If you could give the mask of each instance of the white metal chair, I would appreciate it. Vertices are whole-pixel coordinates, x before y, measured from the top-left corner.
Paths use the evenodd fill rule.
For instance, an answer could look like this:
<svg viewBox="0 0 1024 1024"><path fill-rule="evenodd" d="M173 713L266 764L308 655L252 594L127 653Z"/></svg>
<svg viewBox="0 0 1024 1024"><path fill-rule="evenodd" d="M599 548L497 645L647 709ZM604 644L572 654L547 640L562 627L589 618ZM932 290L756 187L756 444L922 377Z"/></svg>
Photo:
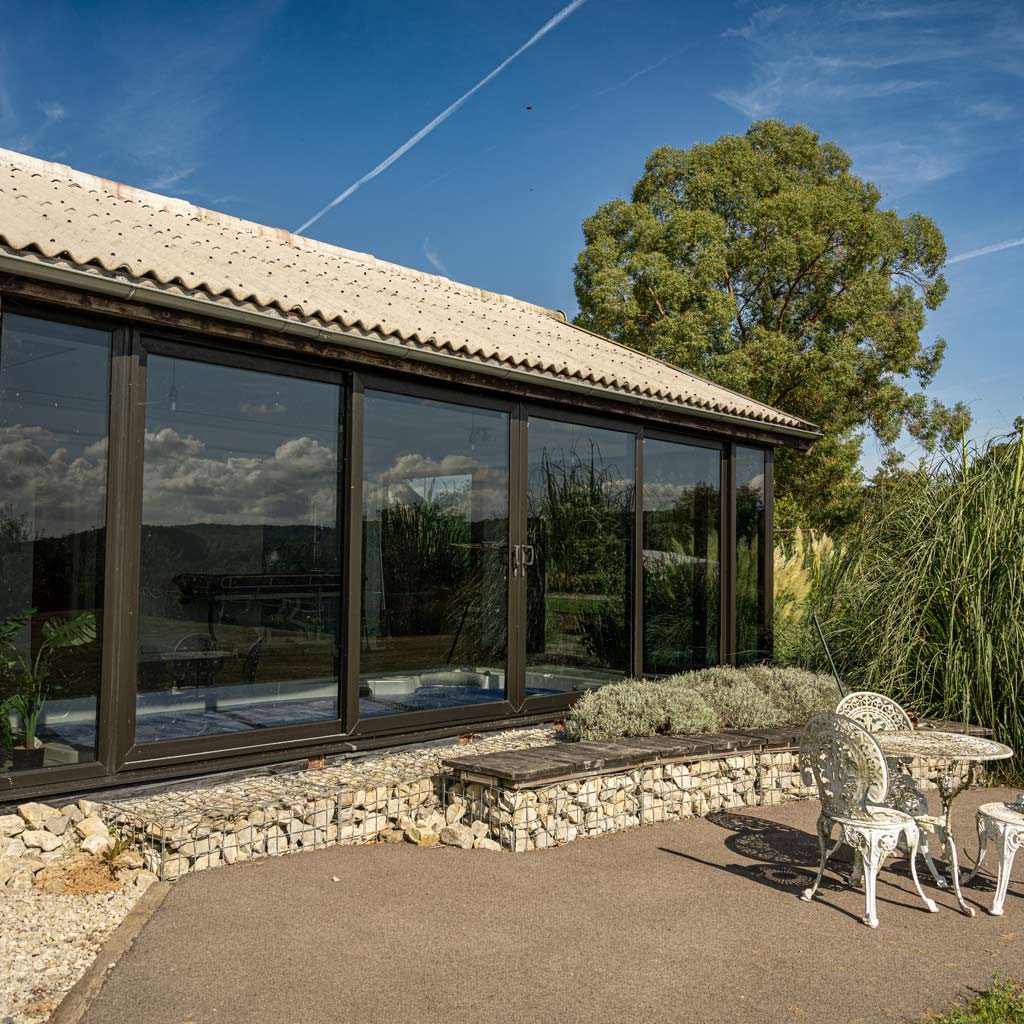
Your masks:
<svg viewBox="0 0 1024 1024"><path fill-rule="evenodd" d="M912 775L906 768L908 763L892 757L887 762L889 785L881 805L911 814L921 832L920 851L937 886L944 889L949 886L935 864L929 847L928 833L935 834L944 848L948 841L940 819L930 814L926 799ZM914 727L910 718L901 706L886 695L870 691L856 691L845 696L837 705L836 714L851 718L870 732L895 731L911 731Z"/></svg>
<svg viewBox="0 0 1024 1024"><path fill-rule="evenodd" d="M968 883L974 878L980 868L990 840L997 846L998 858L998 871L995 895L989 913L995 916L1002 915L1014 858L1017 851L1024 843L1024 814L1002 803L994 802L982 805L977 812L976 817L979 840L978 858L974 868L963 882Z"/></svg>
<svg viewBox="0 0 1024 1024"><path fill-rule="evenodd" d="M937 912L937 906L923 893L916 871L916 854L920 832L911 814L880 805L888 789L888 773L885 760L876 742L864 728L848 717L826 714L813 717L805 728L800 747L801 774L805 785L816 784L822 806L817 825L821 861L814 882L800 897L808 902L814 899L830 855L829 843L836 828L840 829L842 839L858 853L864 880L865 902L864 924L877 928L876 885L878 872L885 857L893 853L903 838L910 851L910 869L915 888L930 912Z"/></svg>

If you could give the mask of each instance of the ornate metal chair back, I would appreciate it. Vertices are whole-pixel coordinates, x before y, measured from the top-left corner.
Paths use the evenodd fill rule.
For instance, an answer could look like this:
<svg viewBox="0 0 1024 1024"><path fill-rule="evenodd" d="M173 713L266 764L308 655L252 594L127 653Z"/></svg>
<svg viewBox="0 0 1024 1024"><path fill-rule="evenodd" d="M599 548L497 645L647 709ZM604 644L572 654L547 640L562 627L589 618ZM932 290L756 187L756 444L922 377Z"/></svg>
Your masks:
<svg viewBox="0 0 1024 1024"><path fill-rule="evenodd" d="M866 806L869 802L877 804L884 799L888 786L888 772L885 760L876 742L866 730L851 718L836 714L823 714L813 717L808 723L801 738L800 751L801 775L805 785L816 784L824 814L832 818L869 819L871 815Z"/></svg>
<svg viewBox="0 0 1024 1024"><path fill-rule="evenodd" d="M908 731L913 729L913 725L908 715L898 703L885 695L870 691L857 691L849 694L840 701L836 709L836 714L849 717L871 732L894 731Z"/></svg>

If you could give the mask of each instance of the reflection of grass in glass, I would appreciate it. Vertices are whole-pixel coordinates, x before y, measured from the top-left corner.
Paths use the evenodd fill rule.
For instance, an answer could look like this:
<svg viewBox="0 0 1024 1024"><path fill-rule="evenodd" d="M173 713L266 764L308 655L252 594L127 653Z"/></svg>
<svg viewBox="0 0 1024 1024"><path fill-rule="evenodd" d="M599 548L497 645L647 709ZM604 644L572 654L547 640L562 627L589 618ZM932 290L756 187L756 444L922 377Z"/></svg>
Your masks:
<svg viewBox="0 0 1024 1024"><path fill-rule="evenodd" d="M415 667L426 668L442 664L461 663L504 664L507 647L507 520L469 522L464 511L446 494L417 503L388 506L380 514L383 634L403 642L409 637L434 638L428 655Z"/></svg>
<svg viewBox="0 0 1024 1024"><path fill-rule="evenodd" d="M623 667L627 649L625 616L626 586L634 493L633 481L622 480L602 459L597 446L592 446L589 459L572 450L555 459L546 449L530 480L529 509L530 540L537 556L529 572L528 653L541 655L546 662Z"/></svg>
<svg viewBox="0 0 1024 1024"><path fill-rule="evenodd" d="M685 554L680 542L673 542L672 558L646 561L644 589L645 613L646 670L652 672L677 671L715 664L718 660L719 600L719 569L716 552L714 558L698 559ZM694 623L706 619L703 635L696 638Z"/></svg>
<svg viewBox="0 0 1024 1024"><path fill-rule="evenodd" d="M645 670L654 673L676 672L717 664L719 642L719 591L720 585L718 527L721 506L719 488L703 483L686 486L669 505L658 493L657 486L645 496L644 530L645 570L644 592L645 652Z"/></svg>
<svg viewBox="0 0 1024 1024"><path fill-rule="evenodd" d="M763 580L761 572L763 497L759 489L747 486L737 487L736 497L737 515L737 537L736 554L737 570L736 593L736 642L737 656L743 661L758 661L763 655L763 628L764 606Z"/></svg>

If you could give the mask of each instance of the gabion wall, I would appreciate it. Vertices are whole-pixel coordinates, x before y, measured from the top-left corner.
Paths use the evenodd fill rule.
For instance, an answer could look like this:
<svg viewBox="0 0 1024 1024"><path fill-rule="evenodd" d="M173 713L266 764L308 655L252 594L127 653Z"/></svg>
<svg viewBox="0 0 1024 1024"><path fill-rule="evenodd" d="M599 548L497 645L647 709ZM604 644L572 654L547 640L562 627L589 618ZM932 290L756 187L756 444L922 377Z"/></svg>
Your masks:
<svg viewBox="0 0 1024 1024"><path fill-rule="evenodd" d="M641 825L705 815L719 810L775 804L814 795L800 782L796 751L739 754L690 762L671 762L637 768L620 773L566 781L529 789L510 789L478 783L445 779L445 804L457 807L467 819L486 822L490 836L504 849L522 853Z"/></svg>
<svg viewBox="0 0 1024 1024"><path fill-rule="evenodd" d="M265 780L254 794L253 787L177 792L104 807L103 816L115 838L142 852L147 867L163 879L175 879L189 872L290 852L386 840L527 852L662 821L678 820L729 809L774 805L815 795L800 779L796 750L782 750L649 765L619 772L518 789L458 780L439 774L403 781L389 780L378 785L317 784L306 774ZM912 773L928 788L927 778L941 768L941 762L916 762Z"/></svg>
<svg viewBox="0 0 1024 1024"><path fill-rule="evenodd" d="M147 867L163 879L175 879L187 873L268 856L338 845L351 845L375 841L384 832L397 828L398 821L438 807L434 777L404 782L305 794L263 801L221 799L219 803L211 803L202 791L173 793L159 798L107 806L103 814L114 837L142 852Z"/></svg>

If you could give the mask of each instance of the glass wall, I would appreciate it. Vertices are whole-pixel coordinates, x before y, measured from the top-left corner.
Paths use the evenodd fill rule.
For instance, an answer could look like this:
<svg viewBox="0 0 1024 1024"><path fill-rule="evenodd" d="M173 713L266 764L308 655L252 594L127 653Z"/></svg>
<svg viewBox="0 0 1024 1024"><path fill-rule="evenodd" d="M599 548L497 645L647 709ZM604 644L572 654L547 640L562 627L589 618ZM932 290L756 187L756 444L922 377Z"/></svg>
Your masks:
<svg viewBox="0 0 1024 1024"><path fill-rule="evenodd" d="M340 613L341 546L338 514L341 390L334 384L150 354L147 360L136 735L138 743L337 719L341 653Z"/></svg>
<svg viewBox="0 0 1024 1024"><path fill-rule="evenodd" d="M111 333L8 314L3 317L0 341L0 772L79 763L96 759L97 704L101 678L101 645L111 342Z"/></svg>
<svg viewBox="0 0 1024 1024"><path fill-rule="evenodd" d="M736 647L738 665L749 664L768 658L765 615L766 609L766 496L765 485L766 456L764 451L737 446L735 450L736 508Z"/></svg>
<svg viewBox="0 0 1024 1024"><path fill-rule="evenodd" d="M770 657L770 452L734 446L735 524L723 522L723 465L729 444L646 436L638 449L638 430L600 427L529 413L530 404L460 397L437 386L406 395L395 384L354 381L361 398L362 475L343 491L345 395L342 374L313 367L300 370L148 337L139 342L146 414L115 446L129 455L119 474L139 482L140 493L112 496L111 506L139 512L126 526L140 537L138 588L119 573L104 589L109 421L124 425L134 392L110 396L113 332L7 313L0 334L0 775L96 761L106 720L99 722L104 604L137 613L136 690L118 685L113 724L135 715L135 744L191 740L294 726L300 736L342 735L340 687L348 684L360 718L396 732L425 721L450 722L506 713L505 701L571 695L633 674L666 675L721 663L734 643L739 665ZM261 741L254 735L164 748L188 757ZM734 637L722 634L722 594L730 598L735 571ZM642 495L636 495L637 457L642 451ZM123 659L109 660L118 680Z"/></svg>
<svg viewBox="0 0 1024 1024"><path fill-rule="evenodd" d="M720 551L719 530L721 507L721 453L716 449L646 438L643 449L644 673L669 674L716 665L719 660Z"/></svg>
<svg viewBox="0 0 1024 1024"><path fill-rule="evenodd" d="M360 718L473 705L505 699L507 655L509 508L509 415L503 412L370 389L364 398L362 626L360 640Z"/></svg>
<svg viewBox="0 0 1024 1024"><path fill-rule="evenodd" d="M622 679L630 664L631 604L635 502L634 434L533 417L529 418L527 547L524 556L527 585L526 632L526 694L533 695L571 692Z"/></svg>

